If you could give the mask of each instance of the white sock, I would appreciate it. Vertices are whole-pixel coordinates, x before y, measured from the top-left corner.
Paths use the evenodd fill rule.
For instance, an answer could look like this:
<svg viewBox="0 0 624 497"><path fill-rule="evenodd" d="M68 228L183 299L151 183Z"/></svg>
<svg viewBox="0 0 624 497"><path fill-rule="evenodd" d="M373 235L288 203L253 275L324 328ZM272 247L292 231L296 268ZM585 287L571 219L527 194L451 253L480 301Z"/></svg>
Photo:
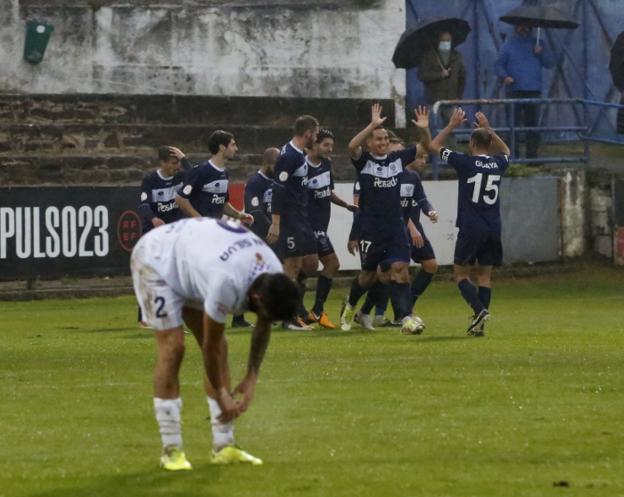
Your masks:
<svg viewBox="0 0 624 497"><path fill-rule="evenodd" d="M157 422L158 422L163 447L175 447L181 449L183 448L181 429L181 416L182 398L168 399L154 398L154 408Z"/></svg>
<svg viewBox="0 0 624 497"><path fill-rule="evenodd" d="M213 449L217 451L226 446L234 444L234 427L232 422L227 423L223 423L217 419L222 412L216 400L215 400L207 396L207 400L210 412L211 423L213 439Z"/></svg>

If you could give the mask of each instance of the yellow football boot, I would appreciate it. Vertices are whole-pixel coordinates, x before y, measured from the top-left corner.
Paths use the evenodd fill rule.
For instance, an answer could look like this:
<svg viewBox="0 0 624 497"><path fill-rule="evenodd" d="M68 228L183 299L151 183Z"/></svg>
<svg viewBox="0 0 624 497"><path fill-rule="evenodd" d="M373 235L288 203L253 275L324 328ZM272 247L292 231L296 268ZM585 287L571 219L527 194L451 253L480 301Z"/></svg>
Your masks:
<svg viewBox="0 0 624 497"><path fill-rule="evenodd" d="M262 460L248 453L235 445L228 445L217 451L213 451L211 461L214 464L234 464L243 463L255 465L261 465L263 464Z"/></svg>
<svg viewBox="0 0 624 497"><path fill-rule="evenodd" d="M164 451L160 459L160 464L163 469L170 471L183 471L192 469L191 463L187 460L184 452L178 448L174 447L164 449Z"/></svg>

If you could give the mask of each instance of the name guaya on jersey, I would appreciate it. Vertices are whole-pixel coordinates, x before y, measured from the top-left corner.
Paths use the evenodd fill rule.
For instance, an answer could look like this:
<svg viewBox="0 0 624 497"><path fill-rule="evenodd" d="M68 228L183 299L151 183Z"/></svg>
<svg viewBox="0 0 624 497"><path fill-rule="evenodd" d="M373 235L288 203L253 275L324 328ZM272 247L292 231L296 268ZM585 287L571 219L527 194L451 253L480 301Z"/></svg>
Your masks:
<svg viewBox="0 0 624 497"><path fill-rule="evenodd" d="M489 169L498 169L499 167L497 163L493 162L484 162L477 160L475 162L475 166L477 167Z"/></svg>
<svg viewBox="0 0 624 497"><path fill-rule="evenodd" d="M388 180L384 180L380 178L376 177L373 184L374 187L384 188L388 188L395 187L398 183L398 181L396 177L391 178L393 179Z"/></svg>
<svg viewBox="0 0 624 497"><path fill-rule="evenodd" d="M79 208L68 206L61 208L51 206L44 209L37 207L0 207L0 259L5 259L9 256L8 249L13 244L15 254L19 259L33 258L55 258L61 255L65 257L78 257L106 256L109 252L109 214L106 206L83 206Z"/></svg>

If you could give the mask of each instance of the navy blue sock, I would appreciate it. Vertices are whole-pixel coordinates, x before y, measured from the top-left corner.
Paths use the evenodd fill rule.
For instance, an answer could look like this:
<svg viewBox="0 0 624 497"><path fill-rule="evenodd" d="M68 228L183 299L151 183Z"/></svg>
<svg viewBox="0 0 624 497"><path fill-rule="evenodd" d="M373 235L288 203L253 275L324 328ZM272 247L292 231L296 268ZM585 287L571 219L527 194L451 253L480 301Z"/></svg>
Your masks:
<svg viewBox="0 0 624 497"><path fill-rule="evenodd" d="M300 296L300 300L298 310L298 316L302 317L302 318L307 316L307 311L304 304L304 297L306 290L305 277L298 276L297 281L299 288Z"/></svg>
<svg viewBox="0 0 624 497"><path fill-rule="evenodd" d="M395 314L395 320L399 321L411 313L411 292L409 283L398 283L391 280L389 287L390 298Z"/></svg>
<svg viewBox="0 0 624 497"><path fill-rule="evenodd" d="M383 316L385 313L388 306L389 300L389 294L390 290L388 284L382 284L375 302L375 316Z"/></svg>
<svg viewBox="0 0 624 497"><path fill-rule="evenodd" d="M367 294L365 301L360 310L364 314L370 314L370 313L374 306L374 292L376 289L376 285L379 283L376 283L369 291Z"/></svg>
<svg viewBox="0 0 624 497"><path fill-rule="evenodd" d="M323 312L325 300L326 301L332 287L333 279L327 277L322 274L318 276L316 291L315 303L313 308L313 312L318 316Z"/></svg>
<svg viewBox="0 0 624 497"><path fill-rule="evenodd" d="M368 289L363 287L359 283L357 275L353 281L351 287L348 299L348 303L353 307L355 307L360 298L366 293Z"/></svg>
<svg viewBox="0 0 624 497"><path fill-rule="evenodd" d="M485 308L479 297L477 290L473 284L467 279L462 279L457 285L463 297L473 310L475 315L480 313Z"/></svg>
<svg viewBox="0 0 624 497"><path fill-rule="evenodd" d="M434 275L421 269L414 279L412 283L411 288L413 303L414 304L418 298L422 295L431 282Z"/></svg>
<svg viewBox="0 0 624 497"><path fill-rule="evenodd" d="M479 286L478 290L478 294L479 298L483 304L486 309L489 309L491 297L491 288L487 287L483 287Z"/></svg>

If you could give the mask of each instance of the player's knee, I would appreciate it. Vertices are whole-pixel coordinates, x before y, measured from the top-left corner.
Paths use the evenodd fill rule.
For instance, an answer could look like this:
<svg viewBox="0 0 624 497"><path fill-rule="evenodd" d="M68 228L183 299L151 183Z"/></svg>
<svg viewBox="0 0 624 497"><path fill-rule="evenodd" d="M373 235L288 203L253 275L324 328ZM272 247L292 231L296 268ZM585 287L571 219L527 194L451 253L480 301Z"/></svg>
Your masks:
<svg viewBox="0 0 624 497"><path fill-rule="evenodd" d="M371 287L375 282L377 277L375 272L363 271L359 274L358 278L358 282L361 286L366 288Z"/></svg>
<svg viewBox="0 0 624 497"><path fill-rule="evenodd" d="M314 256L309 256L304 259L302 267L303 272L308 276L313 275L317 271L318 265L318 257Z"/></svg>
<svg viewBox="0 0 624 497"><path fill-rule="evenodd" d="M422 269L427 272L431 274L433 274L437 272L438 268L438 264L436 260L435 259L431 259L422 262Z"/></svg>

